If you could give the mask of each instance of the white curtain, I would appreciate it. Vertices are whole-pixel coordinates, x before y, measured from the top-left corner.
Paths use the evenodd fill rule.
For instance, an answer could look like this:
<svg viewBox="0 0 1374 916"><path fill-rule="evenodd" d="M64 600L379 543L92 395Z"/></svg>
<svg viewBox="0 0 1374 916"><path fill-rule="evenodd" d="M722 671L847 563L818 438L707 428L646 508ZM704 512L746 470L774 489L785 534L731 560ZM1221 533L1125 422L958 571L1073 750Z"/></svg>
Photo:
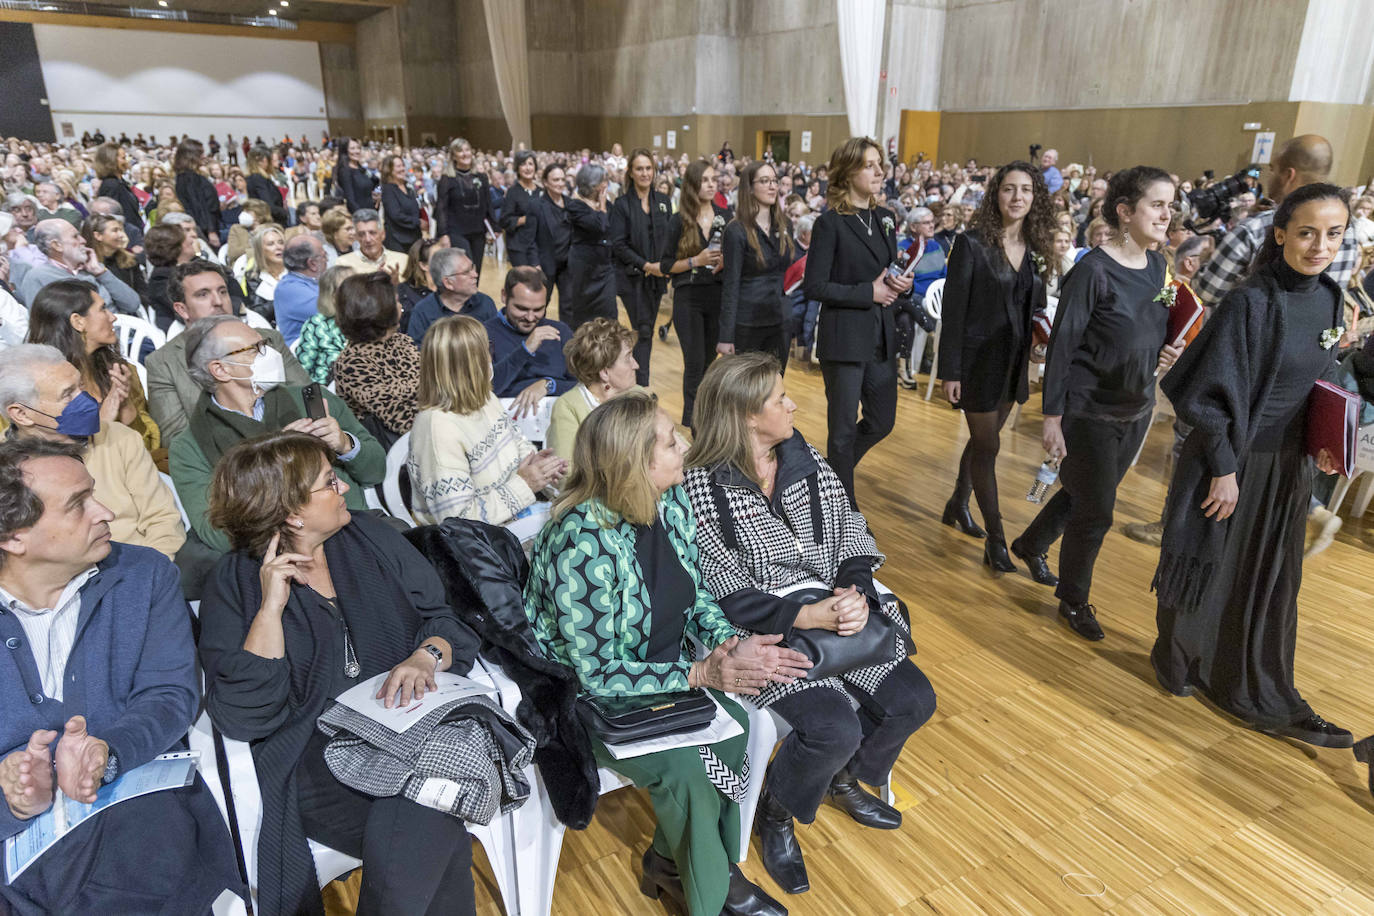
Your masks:
<svg viewBox="0 0 1374 916"><path fill-rule="evenodd" d="M528 149L532 142L531 129L529 79L527 48L525 0L483 0L484 11L499 97L512 140L512 148L523 142Z"/></svg>
<svg viewBox="0 0 1374 916"><path fill-rule="evenodd" d="M844 93L851 136L873 136L876 132L885 10L885 0L836 0L837 19Z"/></svg>

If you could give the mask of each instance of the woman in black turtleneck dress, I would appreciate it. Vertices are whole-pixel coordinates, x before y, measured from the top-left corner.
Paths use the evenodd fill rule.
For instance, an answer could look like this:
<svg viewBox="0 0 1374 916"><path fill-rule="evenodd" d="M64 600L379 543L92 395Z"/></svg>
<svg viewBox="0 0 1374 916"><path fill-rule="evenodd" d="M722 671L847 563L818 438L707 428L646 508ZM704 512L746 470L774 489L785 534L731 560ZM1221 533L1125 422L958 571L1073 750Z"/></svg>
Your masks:
<svg viewBox="0 0 1374 916"><path fill-rule="evenodd" d="M442 178L436 192L436 237L447 237L451 247L465 247L480 277L488 227L491 216L491 202L489 182L485 175L473 169L474 153L467 139L457 138L448 145L452 173Z"/></svg>
<svg viewBox="0 0 1374 916"><path fill-rule="evenodd" d="M1351 747L1352 733L1325 721L1304 701L1294 683L1297 602L1313 473L1304 442L1307 401L1316 380L1334 375L1336 328L1342 324L1341 289L1324 273L1341 244L1350 213L1341 191L1331 184L1314 184L1297 189L1283 199L1250 279L1228 294L1162 385L1180 419L1193 427L1179 457L1167 502L1161 557L1156 577L1158 638L1151 657L1160 685L1181 697L1197 690L1256 729L1325 747ZM1333 471L1331 456L1323 452L1316 463L1326 473Z"/></svg>

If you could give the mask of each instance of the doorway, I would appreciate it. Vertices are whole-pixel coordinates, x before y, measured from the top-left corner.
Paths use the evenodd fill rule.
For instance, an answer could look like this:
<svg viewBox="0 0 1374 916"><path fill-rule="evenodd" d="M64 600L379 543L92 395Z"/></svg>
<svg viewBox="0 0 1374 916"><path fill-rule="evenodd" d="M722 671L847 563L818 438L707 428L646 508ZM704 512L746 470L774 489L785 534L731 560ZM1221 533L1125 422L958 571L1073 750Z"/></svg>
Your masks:
<svg viewBox="0 0 1374 916"><path fill-rule="evenodd" d="M762 154L772 150L773 162L790 162L790 131L763 131Z"/></svg>

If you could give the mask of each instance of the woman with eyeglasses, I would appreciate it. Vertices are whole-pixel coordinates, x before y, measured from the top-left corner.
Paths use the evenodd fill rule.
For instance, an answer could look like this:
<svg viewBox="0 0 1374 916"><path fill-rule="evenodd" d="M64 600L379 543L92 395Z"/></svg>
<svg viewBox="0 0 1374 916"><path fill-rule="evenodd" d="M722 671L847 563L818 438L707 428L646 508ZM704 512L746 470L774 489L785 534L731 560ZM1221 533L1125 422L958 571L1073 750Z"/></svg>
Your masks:
<svg viewBox="0 0 1374 916"><path fill-rule="evenodd" d="M722 249L724 266L717 351L724 355L740 352L761 352L774 355L778 360L780 373L785 371L788 352L787 308L783 290L783 274L794 259L795 244L778 199L778 182L774 165L757 159L746 166L742 174L738 212L725 229Z"/></svg>

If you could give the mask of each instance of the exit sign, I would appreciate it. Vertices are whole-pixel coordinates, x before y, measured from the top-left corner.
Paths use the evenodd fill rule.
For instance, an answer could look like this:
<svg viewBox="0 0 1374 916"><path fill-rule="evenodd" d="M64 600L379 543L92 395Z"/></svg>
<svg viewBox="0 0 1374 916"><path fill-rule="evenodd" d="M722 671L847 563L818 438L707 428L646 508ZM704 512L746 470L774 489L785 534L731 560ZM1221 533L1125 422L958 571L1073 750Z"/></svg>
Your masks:
<svg viewBox="0 0 1374 916"><path fill-rule="evenodd" d="M1262 129L1262 122L1247 122L1243 124L1243 130L1258 130Z"/></svg>

